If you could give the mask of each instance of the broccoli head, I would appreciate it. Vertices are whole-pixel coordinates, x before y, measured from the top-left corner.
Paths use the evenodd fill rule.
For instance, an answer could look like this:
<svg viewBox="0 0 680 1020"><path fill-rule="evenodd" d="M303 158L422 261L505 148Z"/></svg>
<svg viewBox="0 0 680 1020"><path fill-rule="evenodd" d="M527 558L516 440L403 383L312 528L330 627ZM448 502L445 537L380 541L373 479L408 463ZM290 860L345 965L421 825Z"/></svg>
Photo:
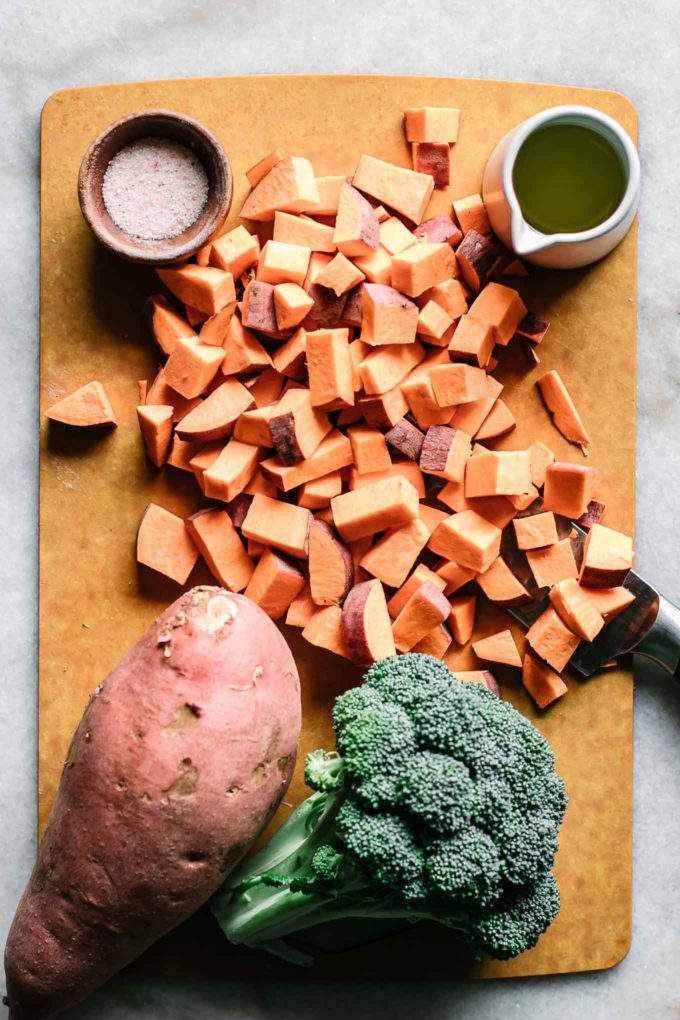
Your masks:
<svg viewBox="0 0 680 1020"><path fill-rule="evenodd" d="M316 792L298 808L263 850L233 873L212 903L215 915L229 939L291 955L282 939L308 926L342 916L401 917L409 921L434 920L463 932L477 955L506 959L532 948L559 911L559 893L552 870L567 799L550 745L530 721L481 685L461 683L442 662L426 655L409 654L381 660L369 669L362 685L337 698L333 714L337 751L315 751L306 759L305 779Z"/></svg>

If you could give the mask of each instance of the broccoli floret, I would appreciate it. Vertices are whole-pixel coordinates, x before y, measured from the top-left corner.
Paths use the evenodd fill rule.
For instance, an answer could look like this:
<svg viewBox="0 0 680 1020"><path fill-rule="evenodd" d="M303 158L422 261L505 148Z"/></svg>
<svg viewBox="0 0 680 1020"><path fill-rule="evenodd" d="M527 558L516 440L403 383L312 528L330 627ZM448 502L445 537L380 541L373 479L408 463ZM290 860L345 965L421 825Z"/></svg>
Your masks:
<svg viewBox="0 0 680 1020"><path fill-rule="evenodd" d="M400 917L410 921L429 919L463 931L476 953L507 959L532 947L559 911L559 895L552 870L567 799L562 780L556 775L554 754L538 730L515 709L479 685L460 683L442 662L425 655L411 654L386 659L370 667L363 685L338 697L333 715L337 752L317 751L307 757L305 777L316 792L297 809L262 850L233 873L213 902L213 911L232 942L258 945L291 959L291 949L282 940L305 927L338 917Z"/></svg>

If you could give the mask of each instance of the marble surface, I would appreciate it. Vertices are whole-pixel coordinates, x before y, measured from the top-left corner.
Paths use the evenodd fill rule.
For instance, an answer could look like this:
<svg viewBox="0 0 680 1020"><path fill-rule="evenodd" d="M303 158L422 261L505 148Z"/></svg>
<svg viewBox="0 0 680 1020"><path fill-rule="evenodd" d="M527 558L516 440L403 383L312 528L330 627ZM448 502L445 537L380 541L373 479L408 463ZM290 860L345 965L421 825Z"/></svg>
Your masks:
<svg viewBox="0 0 680 1020"><path fill-rule="evenodd" d="M0 109L4 131L0 160L0 206L5 254L0 282L1 333L5 369L0 375L3 439L0 449L0 589L2 593L0 691L0 944L4 938L35 853L37 613L37 499L38 229L39 117L42 104L53 91L66 86L169 77L261 73L385 73L449 75L554 82L620 89L638 106L644 186L641 206L639 310L637 552L639 570L676 602L680 602L680 532L675 511L680 494L680 307L677 302L680 254L673 195L680 156L680 82L677 66L680 9L675 0L657 0L645 6L628 0L574 0L570 3L490 0L472 7L457 0L431 0L430 4L315 0L147 0L143 5L131 0L42 0L42 4L0 2ZM669 1020L680 1015L680 785L680 690L650 668L637 664L635 706L634 938L630 954L610 972L503 982L358 984L351 977L331 991L306 984L303 973L297 985L116 981L71 1015L78 1019L257 1020L390 1016L477 1020L505 1017Z"/></svg>

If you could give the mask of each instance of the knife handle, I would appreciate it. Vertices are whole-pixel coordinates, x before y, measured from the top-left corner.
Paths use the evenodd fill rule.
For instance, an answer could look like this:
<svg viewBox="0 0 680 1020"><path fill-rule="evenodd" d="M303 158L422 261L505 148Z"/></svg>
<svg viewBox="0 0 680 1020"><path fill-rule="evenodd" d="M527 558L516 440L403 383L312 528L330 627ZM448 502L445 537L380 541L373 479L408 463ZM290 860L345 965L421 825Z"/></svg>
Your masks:
<svg viewBox="0 0 680 1020"><path fill-rule="evenodd" d="M646 635L633 650L653 660L668 672L676 679L680 681L680 609L662 596L659 596L659 609L655 622Z"/></svg>

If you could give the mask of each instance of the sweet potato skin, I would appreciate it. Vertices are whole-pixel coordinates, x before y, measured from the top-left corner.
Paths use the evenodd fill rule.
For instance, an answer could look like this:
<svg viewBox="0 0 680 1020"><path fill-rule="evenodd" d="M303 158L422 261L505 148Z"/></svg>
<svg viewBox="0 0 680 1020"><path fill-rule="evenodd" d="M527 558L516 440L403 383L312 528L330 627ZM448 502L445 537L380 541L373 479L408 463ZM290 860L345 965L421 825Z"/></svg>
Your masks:
<svg viewBox="0 0 680 1020"><path fill-rule="evenodd" d="M292 775L300 727L299 677L292 654L275 625L248 599L218 587L194 588L171 605L93 693L69 749L59 791L32 875L17 910L6 947L5 964L10 1020L46 1020L82 1000L164 934L201 907L237 863L278 805Z"/></svg>

